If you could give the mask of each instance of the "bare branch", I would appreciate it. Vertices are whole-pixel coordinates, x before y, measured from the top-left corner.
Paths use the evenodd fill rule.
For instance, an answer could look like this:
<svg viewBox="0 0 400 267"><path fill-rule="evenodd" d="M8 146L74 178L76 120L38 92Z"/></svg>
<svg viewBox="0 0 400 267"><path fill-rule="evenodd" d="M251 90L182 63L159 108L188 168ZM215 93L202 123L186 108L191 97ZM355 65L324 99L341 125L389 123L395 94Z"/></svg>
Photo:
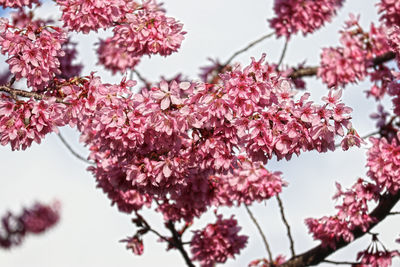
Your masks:
<svg viewBox="0 0 400 267"><path fill-rule="evenodd" d="M325 260L321 262L323 262L332 264L337 265L356 265L360 263L355 262L341 261L337 261Z"/></svg>
<svg viewBox="0 0 400 267"><path fill-rule="evenodd" d="M400 212L391 212L387 215L400 215Z"/></svg>
<svg viewBox="0 0 400 267"><path fill-rule="evenodd" d="M291 258L286 262L279 266L281 267L303 267L312 265L316 265L324 261L328 256L351 243L346 242L342 239L338 240L340 241L335 241L335 248L328 246L324 246L321 244L301 254ZM400 189L396 194L392 195L393 194L387 193L380 197L378 204L374 210L369 214L369 216L376 219L375 221L371 223L367 231L363 231L361 228L357 228L352 231L354 237L353 241L363 236L368 232L374 227L382 221L389 215L392 208L396 205L400 198Z"/></svg>
<svg viewBox="0 0 400 267"><path fill-rule="evenodd" d="M282 220L284 223L286 227L287 231L287 235L289 239L290 245L291 256L293 257L295 256L294 243L291 232L291 229L289 224L286 218L284 213L284 209L282 201L279 195L276 195L276 199L277 199L280 210Z"/></svg>
<svg viewBox="0 0 400 267"><path fill-rule="evenodd" d="M304 77L315 76L317 73L318 68L319 67L316 66L312 67L303 67L298 69L291 73L289 77L293 79ZM376 57L372 59L372 66L376 66L389 61L395 58L396 56L397 55L393 52L388 52L384 54Z"/></svg>
<svg viewBox="0 0 400 267"><path fill-rule="evenodd" d="M242 53L245 52L252 47L266 39L272 37L274 34L274 32L267 34L256 40L252 42L245 47L241 49L236 52L222 65L220 69L224 69L223 68L231 63L233 59Z"/></svg>
<svg viewBox="0 0 400 267"><path fill-rule="evenodd" d="M174 224L172 221L168 221L166 225L167 225L167 228L171 231L174 244L174 248L175 247L179 250L183 257L188 267L195 267L188 255L185 249L184 249L182 240L180 235L175 228Z"/></svg>
<svg viewBox="0 0 400 267"><path fill-rule="evenodd" d="M247 212L258 230L261 236L267 252L268 253L269 261L272 262L273 262L273 257L271 252L270 247L267 241L266 237L261 228L258 222L251 211L247 205L244 205L246 209Z"/></svg>
<svg viewBox="0 0 400 267"><path fill-rule="evenodd" d="M288 46L289 41L290 40L286 39L283 50L281 54L280 58L276 67L276 69L279 69L279 67L282 63L286 53Z"/></svg>
<svg viewBox="0 0 400 267"><path fill-rule="evenodd" d="M93 164L94 164L93 162L88 160L72 149L72 148L69 144L61 134L62 133L58 133L58 136L59 138L65 146L71 153L72 154L78 159L86 163Z"/></svg>

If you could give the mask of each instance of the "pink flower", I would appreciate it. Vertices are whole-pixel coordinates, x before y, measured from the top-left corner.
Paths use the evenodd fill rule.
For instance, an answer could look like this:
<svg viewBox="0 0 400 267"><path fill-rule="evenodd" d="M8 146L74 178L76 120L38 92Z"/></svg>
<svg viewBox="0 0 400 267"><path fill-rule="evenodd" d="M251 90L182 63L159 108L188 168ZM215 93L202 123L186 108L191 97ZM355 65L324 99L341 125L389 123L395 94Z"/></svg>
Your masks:
<svg viewBox="0 0 400 267"><path fill-rule="evenodd" d="M338 191L333 198L337 199L341 197L343 200L342 204L335 207L339 212L334 216L327 217L325 216L319 219L315 219L309 218L305 221L309 229L309 232L313 234L314 239L320 239L322 246L336 247L336 243L343 239L346 242L351 242L354 238L352 231L358 228L365 232L369 229L370 223L374 222L374 219L369 216L368 202L372 200L377 200L379 196L379 187L373 184L364 181L360 177L351 189L343 191L341 186L337 182L336 185Z"/></svg>
<svg viewBox="0 0 400 267"><path fill-rule="evenodd" d="M137 236L135 236L128 238L120 241L122 242L126 242L126 248L132 250L132 252L136 255L142 255L144 250L144 247L143 242L141 238Z"/></svg>
<svg viewBox="0 0 400 267"><path fill-rule="evenodd" d="M361 143L366 144L366 143L358 134L354 129L350 129L350 130L342 141L341 144L342 149L345 151L349 149L350 147L355 146L360 147L361 145Z"/></svg>

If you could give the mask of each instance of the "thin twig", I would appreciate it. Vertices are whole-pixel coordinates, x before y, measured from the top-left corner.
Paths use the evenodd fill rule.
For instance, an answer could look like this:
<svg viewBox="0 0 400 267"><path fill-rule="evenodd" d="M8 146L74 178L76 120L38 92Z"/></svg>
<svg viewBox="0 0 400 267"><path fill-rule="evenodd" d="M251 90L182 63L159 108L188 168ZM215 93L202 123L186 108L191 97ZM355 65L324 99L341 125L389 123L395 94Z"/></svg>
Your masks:
<svg viewBox="0 0 400 267"><path fill-rule="evenodd" d="M184 249L180 234L176 231L174 224L172 221L168 221L166 225L167 225L167 228L171 231L174 244L175 247L179 250L183 257L186 263L189 267L195 267L188 255L185 249Z"/></svg>
<svg viewBox="0 0 400 267"><path fill-rule="evenodd" d="M290 226L285 216L283 204L281 199L279 195L276 195L276 199L277 199L281 215L282 220L286 227L287 231L287 235L289 239L290 245L291 256L294 257L295 255L294 245L294 241L292 237L291 230Z"/></svg>
<svg viewBox="0 0 400 267"><path fill-rule="evenodd" d="M273 262L273 257L271 252L270 247L267 241L266 237L261 228L258 222L251 211L247 205L245 205L246 210L250 217L253 222L258 230L261 236L266 249L268 254L269 260L271 262Z"/></svg>
<svg viewBox="0 0 400 267"><path fill-rule="evenodd" d="M153 233L168 243L172 246L174 246L174 244L169 239L162 235L157 231L152 228L149 223L145 220L143 216L141 216L136 210L135 212L136 216L144 223L147 230Z"/></svg>
<svg viewBox="0 0 400 267"><path fill-rule="evenodd" d="M59 138L68 150L78 159L86 163L93 164L93 162L88 160L87 159L76 152L75 152L69 144L64 138L61 134L62 133L58 133L58 136Z"/></svg>
<svg viewBox="0 0 400 267"><path fill-rule="evenodd" d="M340 261L339 261L323 260L322 262L333 264L338 265L356 265L361 263L354 262Z"/></svg>
<svg viewBox="0 0 400 267"><path fill-rule="evenodd" d="M277 71L279 68L279 67L282 63L286 53L288 46L289 41L290 40L286 39L283 50L282 51L280 58L276 67Z"/></svg>
<svg viewBox="0 0 400 267"><path fill-rule="evenodd" d="M274 32L267 34L252 42L245 47L241 49L236 52L222 65L221 69L222 69L229 64L230 64L233 59L237 56L244 52L245 52L252 47L266 39L272 37L274 34Z"/></svg>
<svg viewBox="0 0 400 267"><path fill-rule="evenodd" d="M315 76L317 73L318 69L317 65L313 67L303 67L296 70L292 72L289 76L290 78L294 79L304 77ZM395 59L396 55L394 52L388 52L384 54L383 54L372 59L372 63L371 67L376 66L389 61L393 59Z"/></svg>
<svg viewBox="0 0 400 267"><path fill-rule="evenodd" d="M400 212L391 212L387 215L400 215Z"/></svg>
<svg viewBox="0 0 400 267"><path fill-rule="evenodd" d="M131 70L134 72L132 73L135 73L138 78L146 87L150 87L151 86L151 82L150 82L142 76L140 72L135 69Z"/></svg>

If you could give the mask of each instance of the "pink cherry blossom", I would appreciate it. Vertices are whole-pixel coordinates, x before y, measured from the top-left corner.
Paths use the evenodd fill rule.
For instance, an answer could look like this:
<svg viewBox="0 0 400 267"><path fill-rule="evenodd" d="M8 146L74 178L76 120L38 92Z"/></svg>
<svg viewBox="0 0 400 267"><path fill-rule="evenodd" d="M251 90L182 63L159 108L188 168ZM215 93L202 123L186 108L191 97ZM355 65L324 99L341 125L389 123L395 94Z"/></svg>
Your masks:
<svg viewBox="0 0 400 267"><path fill-rule="evenodd" d="M126 242L126 248L132 250L132 252L136 255L142 255L144 251L144 247L142 239L136 236L133 236L133 237L122 240L121 242Z"/></svg>

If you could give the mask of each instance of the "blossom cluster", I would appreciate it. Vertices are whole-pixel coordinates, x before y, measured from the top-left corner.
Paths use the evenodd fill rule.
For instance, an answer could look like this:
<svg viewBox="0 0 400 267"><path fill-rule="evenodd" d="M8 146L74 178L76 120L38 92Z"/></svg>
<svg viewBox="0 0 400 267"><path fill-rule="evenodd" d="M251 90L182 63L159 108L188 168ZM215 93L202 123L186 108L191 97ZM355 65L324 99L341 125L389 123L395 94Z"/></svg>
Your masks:
<svg viewBox="0 0 400 267"><path fill-rule="evenodd" d="M118 22L124 18L125 14L131 11L132 6L131 1L123 0L56 0L57 4L60 6L62 13L62 19L64 22L64 26L70 30L86 33L86 34L93 30L96 31L101 28L105 29L113 26L114 22Z"/></svg>
<svg viewBox="0 0 400 267"><path fill-rule="evenodd" d="M0 143L3 145L11 144L12 150L18 150L22 148L24 150L34 142L40 143L42 138L47 134L53 132L57 132L57 127L64 125L64 117L65 105L56 102L55 98L38 101L31 99L24 101L16 101L4 94L0 94Z"/></svg>
<svg viewBox="0 0 400 267"><path fill-rule="evenodd" d="M182 31L183 25L171 17L167 17L163 11L158 9L153 10L146 8L131 14L127 14L125 20L113 29L113 36L100 41L98 50L99 58L99 62L114 73L117 71L124 72L130 68L134 68L138 63L141 56L146 55L158 54L162 56L167 56L179 49L186 33Z"/></svg>
<svg viewBox="0 0 400 267"><path fill-rule="evenodd" d="M0 0L0 6L2 6L4 8L22 8L26 6L30 8L34 4L40 4L39 0Z"/></svg>
<svg viewBox="0 0 400 267"><path fill-rule="evenodd" d="M393 51L396 53L397 57L397 62L400 63L400 26L396 26L393 26L387 30L387 35L389 44L391 47L392 51Z"/></svg>
<svg viewBox="0 0 400 267"><path fill-rule="evenodd" d="M315 219L310 218L306 220L310 233L312 233L315 239L321 240L323 246L328 246L335 248L337 242L343 240L350 243L354 238L353 231L358 228L364 232L368 231L371 223L375 222L375 218L370 216L368 206L371 201L377 201L381 195L387 192L391 194L396 194L400 188L399 169L399 142L400 132L397 136L392 138L391 142L388 142L386 138L370 138L372 145L368 152L367 164L368 170L367 175L374 182L371 183L359 178L356 184L353 185L350 190L343 191L339 183L336 184L338 191L334 199L341 197L343 201L341 205L337 205L338 213L334 216ZM384 258L391 257L396 254L374 253L361 253L359 257L363 257L362 263L374 264L371 261L375 258L380 258L385 262Z"/></svg>
<svg viewBox="0 0 400 267"><path fill-rule="evenodd" d="M240 250L245 247L248 237L243 235L238 234L241 228L237 225L237 221L232 217L229 219L223 219L221 215L217 215L217 221L213 224L209 224L202 230L194 231L194 235L190 243L193 260L200 261L201 267L209 267L214 266L215 263L224 263L229 258L234 258L234 254L239 254Z"/></svg>
<svg viewBox="0 0 400 267"><path fill-rule="evenodd" d="M60 64L58 57L65 56L61 46L66 40L66 33L59 28L55 27L41 27L37 28L34 24L29 24L25 30L19 29L8 23L7 19L0 21L0 39L1 53L9 55L6 61L10 65L10 70L14 75L17 81L26 77L28 86L38 90L43 89L53 78L55 74L60 74ZM41 63L46 62L46 64Z"/></svg>
<svg viewBox="0 0 400 267"><path fill-rule="evenodd" d="M51 206L38 203L29 208L24 208L23 212L19 215L15 215L9 212L1 218L0 231L0 248L10 248L17 245L20 245L24 238L28 234L39 234L54 226L59 221L59 204L55 203Z"/></svg>
<svg viewBox="0 0 400 267"><path fill-rule="evenodd" d="M340 43L343 45L335 48L323 48L321 56L321 63L317 74L328 87L343 87L348 84L357 82L363 80L367 75L371 75L371 79L375 84L369 93L377 98L381 98L385 93L387 84L385 82L388 69L382 66L375 71L368 73L367 69L373 65L372 59L385 53L390 51L386 35L386 28L383 26L377 27L371 23L370 32L365 32L358 23L358 18L352 16L346 23L346 27L341 33ZM378 86L379 82L383 82L381 86Z"/></svg>
<svg viewBox="0 0 400 267"><path fill-rule="evenodd" d="M280 172L271 173L259 162L252 163L243 159L239 158L238 166L234 171L234 172L228 175L223 175L219 177L215 176L212 178L214 182L218 184L219 195L219 201L224 205L229 205L234 202L236 202L238 206L242 203L249 205L255 201L259 202L270 198L278 194L282 191L282 186L287 184L282 180Z"/></svg>
<svg viewBox="0 0 400 267"><path fill-rule="evenodd" d="M326 0L314 1L292 0L274 0L274 10L276 17L270 20L270 25L275 31L278 36L284 36L288 38L292 35L300 31L305 35L311 33L320 28L334 16L339 8L343 5L344 0Z"/></svg>
<svg viewBox="0 0 400 267"><path fill-rule="evenodd" d="M399 143L400 133L398 133L397 138L393 138L390 142L385 138L370 138L370 142L374 145L369 150L367 154L368 155L367 162L368 171L368 175L377 185L381 191L387 191L394 195L400 188L400 178L399 174L400 166L400 148Z"/></svg>
<svg viewBox="0 0 400 267"><path fill-rule="evenodd" d="M368 205L370 201L378 199L379 194L379 190L377 186L360 178L357 181L349 190L343 191L341 186L337 182L336 186L338 191L334 197L334 199L340 198L344 199L341 205L337 205L338 213L334 216L325 216L319 219L307 218L306 223L309 229L309 232L313 234L314 239L322 240L321 241L322 246L327 246L335 248L338 241L342 240L346 242L351 242L354 238L352 231L358 228L362 229L364 232L368 230L370 223L374 222L374 218L370 217L368 213Z"/></svg>
<svg viewBox="0 0 400 267"><path fill-rule="evenodd" d="M379 13L381 13L381 15L380 20L384 21L388 26L392 26L395 25L400 26L400 4L398 1L392 0L381 0L379 4L378 5L379 9Z"/></svg>
<svg viewBox="0 0 400 267"><path fill-rule="evenodd" d="M392 257L400 257L400 253L398 250L388 251L378 239L376 235L373 233L372 241L370 245L365 250L361 251L357 254L357 261L361 262L356 266L375 267L388 267L392 265ZM379 249L379 245L381 245L383 249Z"/></svg>
<svg viewBox="0 0 400 267"><path fill-rule="evenodd" d="M334 148L334 135L345 135L344 129L351 130L350 115L351 109L340 102L340 95L330 93L321 106L307 100L309 94L304 94L298 101L294 98L296 93L288 80L275 74L262 60L252 60L251 64L243 69L239 66L221 76L220 84L210 84L199 82L161 82L158 87L143 88L140 93L133 94L126 88L133 86L132 82L123 80L119 85L102 84L99 78L92 75L82 80L80 84L66 84L59 89L69 107L64 114L65 120L72 126L77 126L82 134L81 140L86 143L91 151L90 158L97 164L91 170L97 178L99 185L122 211L130 212L150 203L155 197L159 204L158 210L163 213L166 220L181 220L190 221L204 212L212 205L229 205L265 200L280 192L284 184L279 173L266 170L262 165L275 155L279 160L311 149L323 152ZM241 156L235 151L242 151Z"/></svg>
<svg viewBox="0 0 400 267"><path fill-rule="evenodd" d="M110 37L104 40L100 40L99 45L97 51L99 60L99 64L103 65L107 69L111 71L114 75L117 71L124 72L128 69L133 69L140 61L140 56L131 55L127 52L125 47L121 47L116 43L114 39Z"/></svg>

